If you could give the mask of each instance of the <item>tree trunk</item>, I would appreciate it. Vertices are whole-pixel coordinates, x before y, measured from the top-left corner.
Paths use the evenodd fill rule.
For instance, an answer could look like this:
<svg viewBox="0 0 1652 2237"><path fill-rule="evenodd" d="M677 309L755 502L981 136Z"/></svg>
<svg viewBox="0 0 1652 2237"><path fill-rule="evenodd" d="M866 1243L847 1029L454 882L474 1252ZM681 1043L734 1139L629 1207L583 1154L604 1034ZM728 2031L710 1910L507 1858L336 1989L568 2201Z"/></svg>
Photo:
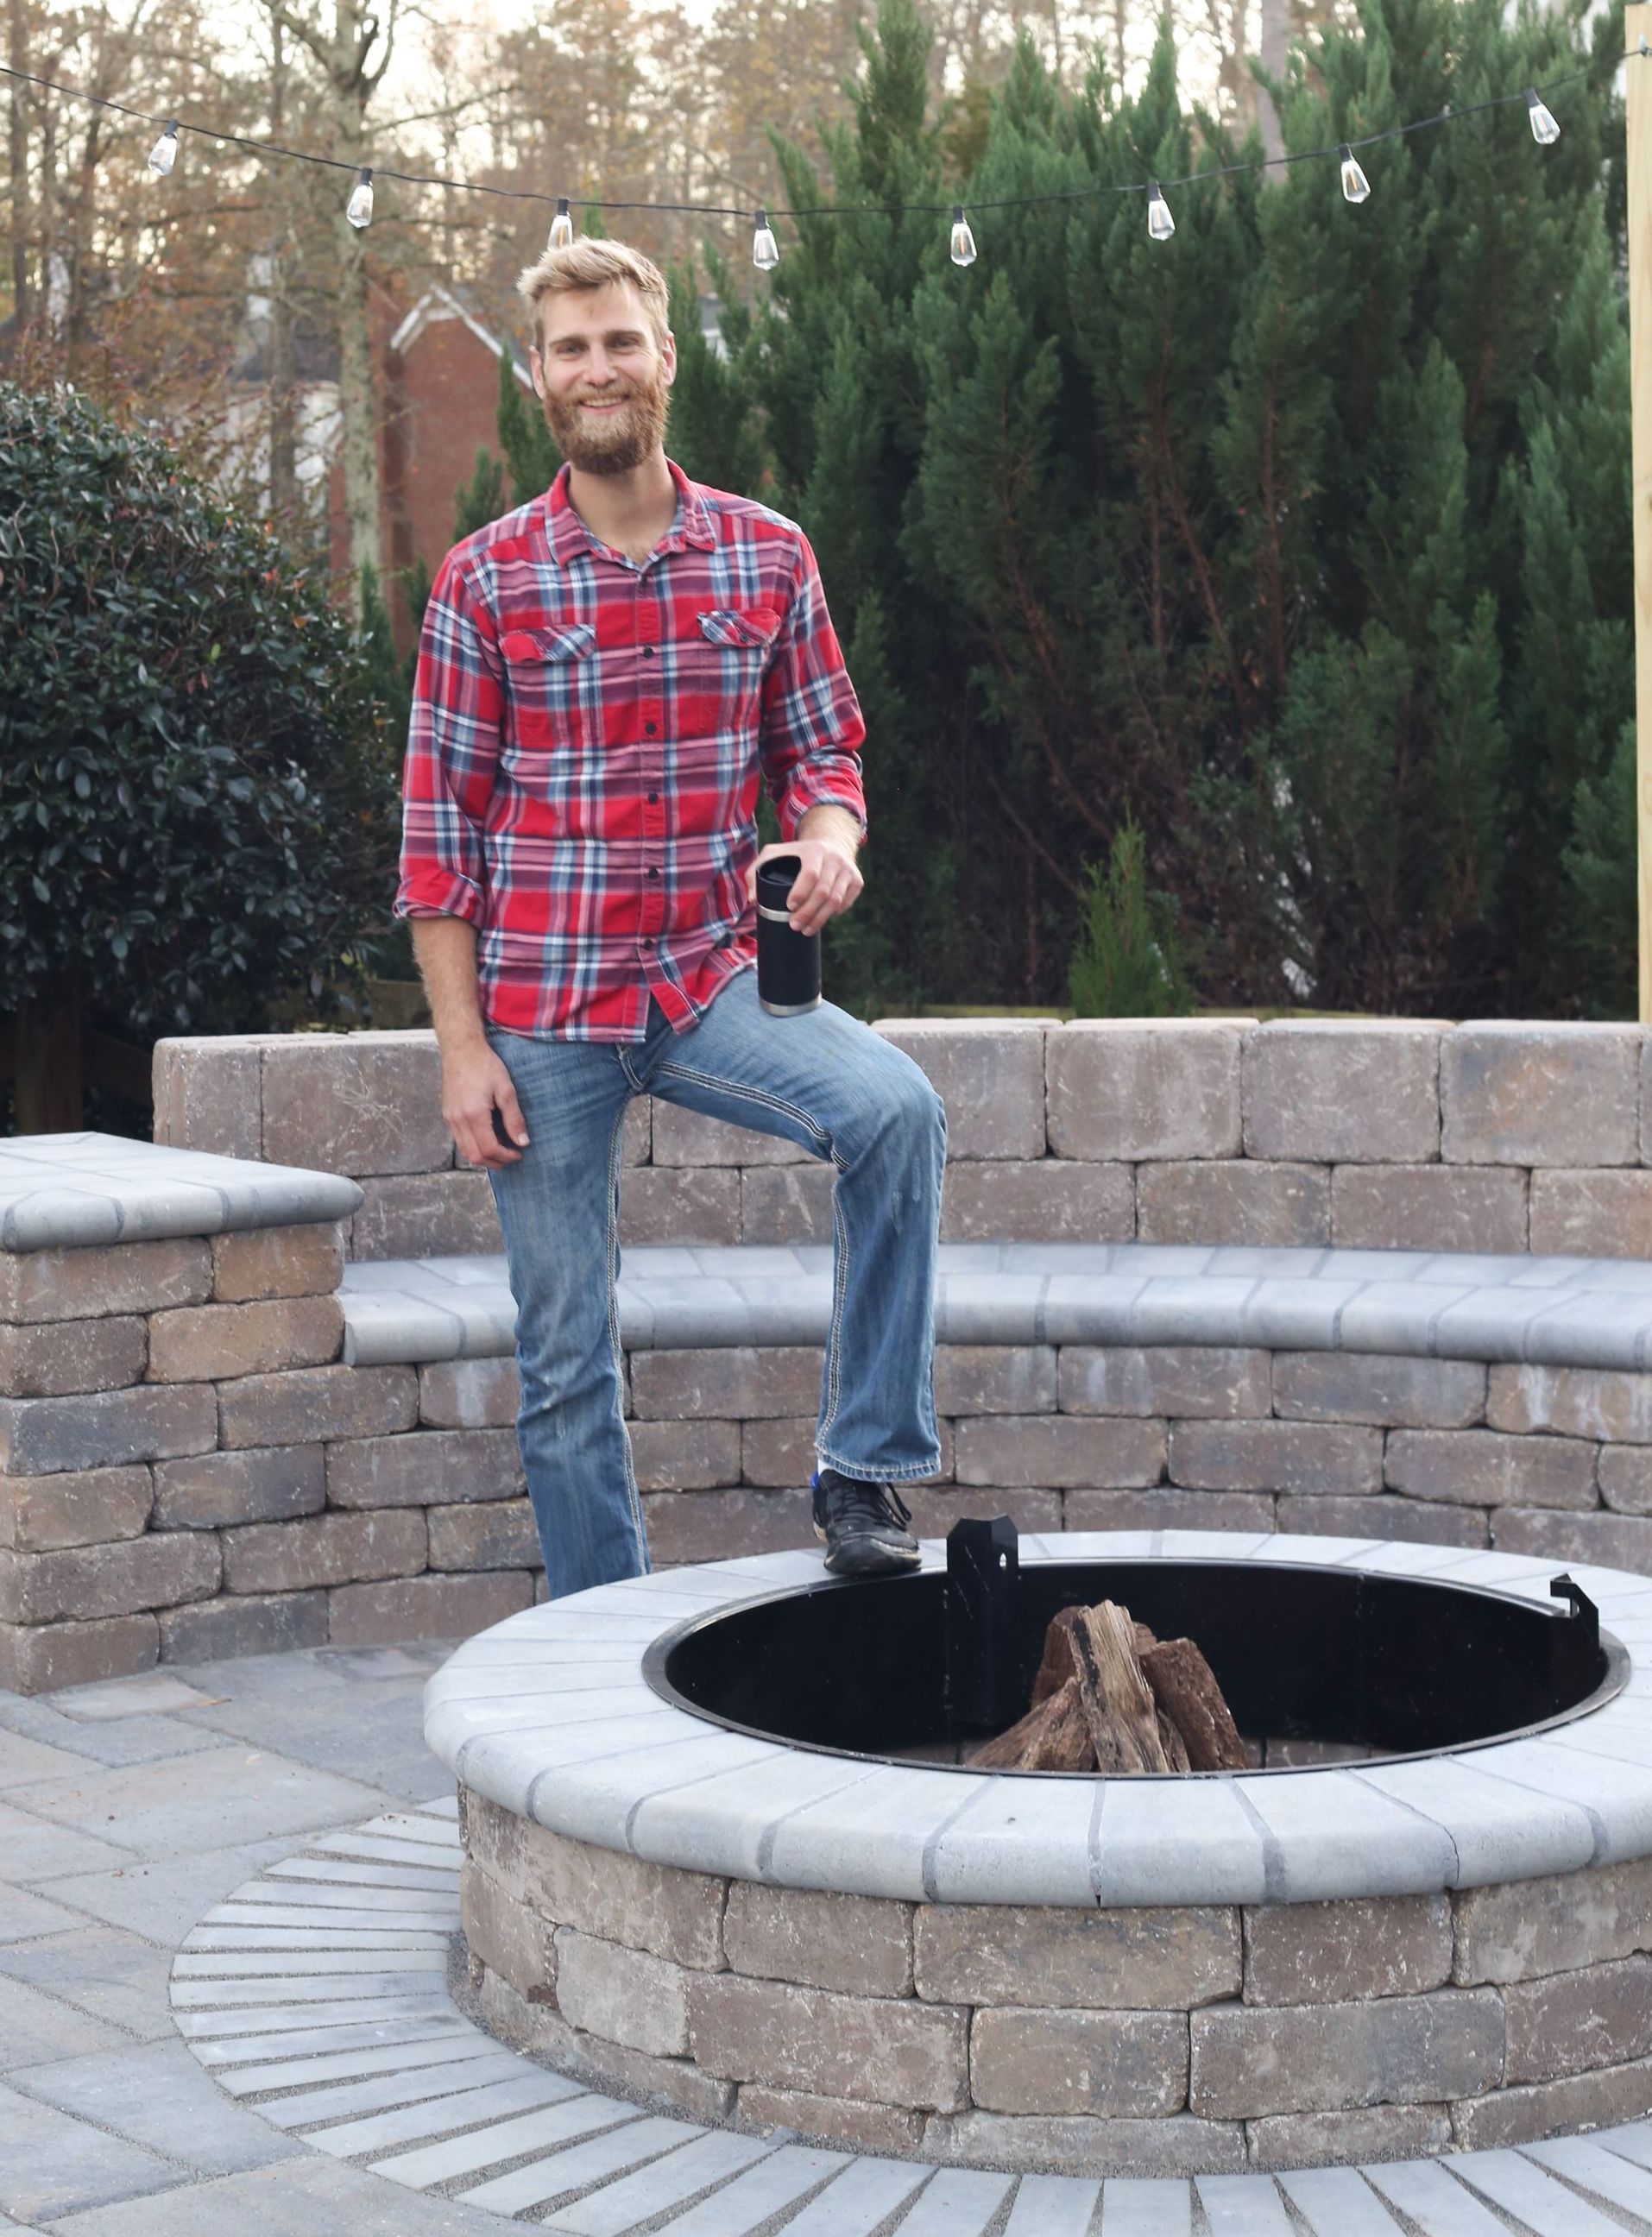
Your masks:
<svg viewBox="0 0 1652 2237"><path fill-rule="evenodd" d="M1271 77L1280 78L1284 74L1291 26L1291 0L1260 0L1261 16L1260 63ZM1276 159L1285 152L1284 135L1275 102L1264 87L1257 86L1257 120L1268 158ZM1280 173L1264 175L1277 179Z"/></svg>
<svg viewBox="0 0 1652 2237"><path fill-rule="evenodd" d="M338 326L342 476L351 565L359 580L368 564L383 577L377 409L373 376L372 323L365 233L350 225L344 212L356 170L367 162L366 109L378 80L366 73L363 47L364 12L358 0L334 0L334 63L328 75L334 116L334 154L350 168L340 174L334 229L338 252Z"/></svg>
<svg viewBox="0 0 1652 2237"><path fill-rule="evenodd" d="M272 515L282 531L291 536L296 525L298 499L294 404L295 360L293 312L283 254L287 228L279 183L274 183L275 203L269 238L268 322L267 346L267 376L269 429L269 501ZM288 68L283 29L278 15L271 14L272 56L270 110L272 138L284 138Z"/></svg>
<svg viewBox="0 0 1652 2237"><path fill-rule="evenodd" d="M11 82L9 126L10 238L13 300L17 333L21 334L30 320L28 134L25 88L15 79ZM13 71L27 72L30 65L28 0L10 0L8 59Z"/></svg>
<svg viewBox="0 0 1652 2237"><path fill-rule="evenodd" d="M23 1001L13 1020L13 1080L14 1129L18 1135L76 1132L83 1124L79 987L71 980L52 981L40 997Z"/></svg>
<svg viewBox="0 0 1652 2237"><path fill-rule="evenodd" d="M378 425L373 373L371 311L364 238L347 221L341 205L334 220L338 252L338 324L341 465L351 567L359 575L369 564L382 577ZM360 161L364 141L360 130L340 132L334 145L352 163Z"/></svg>

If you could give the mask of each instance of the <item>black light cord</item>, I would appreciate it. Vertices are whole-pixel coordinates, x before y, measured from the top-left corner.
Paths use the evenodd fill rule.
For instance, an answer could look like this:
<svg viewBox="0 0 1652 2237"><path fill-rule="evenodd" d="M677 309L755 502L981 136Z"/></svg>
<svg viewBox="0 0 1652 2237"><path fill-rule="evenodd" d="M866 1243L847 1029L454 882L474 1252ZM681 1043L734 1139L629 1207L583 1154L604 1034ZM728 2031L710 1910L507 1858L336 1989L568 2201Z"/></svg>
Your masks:
<svg viewBox="0 0 1652 2237"><path fill-rule="evenodd" d="M1342 157L1345 149L1371 147L1509 105L1529 102L1531 91L1543 98L1593 75L1584 67L1547 85L1494 97L1327 147L1206 168L1173 180L1090 187L980 201L789 208L768 205L768 216L799 219L865 215L942 214L961 208L980 212L1174 188L1301 162ZM0 76L179 134L187 134L254 154L360 175L361 164L152 113L1 64ZM523 203L554 205L565 201L591 210L637 211L751 219L763 214L743 207L692 202L609 200L556 195L374 166L370 167L373 179L475 194ZM1643 37L1638 49L1628 50L1620 60L1652 58L1652 49Z"/></svg>

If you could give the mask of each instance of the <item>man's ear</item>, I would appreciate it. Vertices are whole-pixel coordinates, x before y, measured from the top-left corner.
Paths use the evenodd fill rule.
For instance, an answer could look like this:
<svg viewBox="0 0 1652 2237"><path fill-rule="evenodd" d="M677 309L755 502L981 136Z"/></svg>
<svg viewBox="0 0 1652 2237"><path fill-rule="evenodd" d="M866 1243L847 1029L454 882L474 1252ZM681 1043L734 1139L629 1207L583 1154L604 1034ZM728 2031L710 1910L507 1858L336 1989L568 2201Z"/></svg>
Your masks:
<svg viewBox="0 0 1652 2237"><path fill-rule="evenodd" d="M674 385L677 366L677 362L675 335L668 330L662 348L664 379L668 387Z"/></svg>
<svg viewBox="0 0 1652 2237"><path fill-rule="evenodd" d="M542 359L538 345L530 346L529 356L531 374L536 395L543 401L545 392Z"/></svg>

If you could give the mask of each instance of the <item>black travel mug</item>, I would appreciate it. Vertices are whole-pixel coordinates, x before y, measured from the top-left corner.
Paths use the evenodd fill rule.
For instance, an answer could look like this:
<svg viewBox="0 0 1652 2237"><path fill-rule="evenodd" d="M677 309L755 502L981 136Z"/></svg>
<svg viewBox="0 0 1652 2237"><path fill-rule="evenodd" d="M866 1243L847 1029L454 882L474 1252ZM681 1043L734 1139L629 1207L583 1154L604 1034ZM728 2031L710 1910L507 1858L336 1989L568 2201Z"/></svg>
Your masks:
<svg viewBox="0 0 1652 2237"><path fill-rule="evenodd" d="M785 854L770 858L759 867L757 877L757 934L758 994L761 1006L772 1016L803 1014L821 1001L820 936L799 934L791 926L785 903L802 867L801 856Z"/></svg>

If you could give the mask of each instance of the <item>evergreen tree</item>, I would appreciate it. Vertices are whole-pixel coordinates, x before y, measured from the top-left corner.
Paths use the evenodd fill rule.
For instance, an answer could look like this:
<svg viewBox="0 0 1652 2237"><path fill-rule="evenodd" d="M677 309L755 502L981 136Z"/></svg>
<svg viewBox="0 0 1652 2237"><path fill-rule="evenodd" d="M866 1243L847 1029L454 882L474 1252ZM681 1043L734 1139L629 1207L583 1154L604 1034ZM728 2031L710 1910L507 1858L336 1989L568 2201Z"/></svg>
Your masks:
<svg viewBox="0 0 1652 2237"><path fill-rule="evenodd" d="M405 737L411 709L412 676L409 665L396 655L391 620L375 569L369 563L361 569L359 643L371 690L385 710L387 736L399 745Z"/></svg>
<svg viewBox="0 0 1652 2237"><path fill-rule="evenodd" d="M501 461L483 445L478 449L472 479L456 492L453 542L462 541L509 511L506 495L505 470Z"/></svg>
<svg viewBox="0 0 1652 2237"><path fill-rule="evenodd" d="M1259 156L1180 104L1167 30L1139 96L1127 100L1100 68L1077 89L1056 83L1026 43L983 116L956 130L926 106L923 27L911 0L882 0L847 125L826 137L829 181L776 143L788 203L862 206L864 216L803 219L725 363L685 357L677 414L766 446L774 501L809 532L868 716L868 892L843 933L869 1000L1059 1000L1100 860L1133 816L1157 880L1199 932L1193 967L1205 1000L1447 1013L1583 1012L1622 1005L1633 942L1633 844L1619 743L1632 709L1627 327L1622 274L1622 159L1614 26L1490 0L1361 0L1291 61L1279 102L1289 150L1304 153L1588 70L1556 99L1563 136L1538 149L1520 100L1368 148L1371 199L1351 208L1324 161L1173 189L1174 241L1149 239L1140 188ZM951 266L942 211L877 212L956 197L972 205L980 261Z"/></svg>
<svg viewBox="0 0 1652 2237"><path fill-rule="evenodd" d="M1127 821L1113 839L1107 862L1090 864L1086 874L1083 909L1070 969L1071 1006L1079 1017L1150 1017L1185 1013L1192 1007L1173 907L1148 890L1144 839L1139 826Z"/></svg>
<svg viewBox="0 0 1652 2237"><path fill-rule="evenodd" d="M523 505L546 490L561 465L561 457L535 393L525 388L516 372L512 357L508 348L501 354L497 425L499 445L511 478L511 505Z"/></svg>
<svg viewBox="0 0 1652 2237"><path fill-rule="evenodd" d="M721 355L704 332L697 274L691 267L671 274L671 325L677 344L678 374L672 393L668 450L692 479L739 494L760 495L766 465L760 429L749 410L743 375L730 356ZM727 273L714 250L704 251L714 288L728 290Z"/></svg>

